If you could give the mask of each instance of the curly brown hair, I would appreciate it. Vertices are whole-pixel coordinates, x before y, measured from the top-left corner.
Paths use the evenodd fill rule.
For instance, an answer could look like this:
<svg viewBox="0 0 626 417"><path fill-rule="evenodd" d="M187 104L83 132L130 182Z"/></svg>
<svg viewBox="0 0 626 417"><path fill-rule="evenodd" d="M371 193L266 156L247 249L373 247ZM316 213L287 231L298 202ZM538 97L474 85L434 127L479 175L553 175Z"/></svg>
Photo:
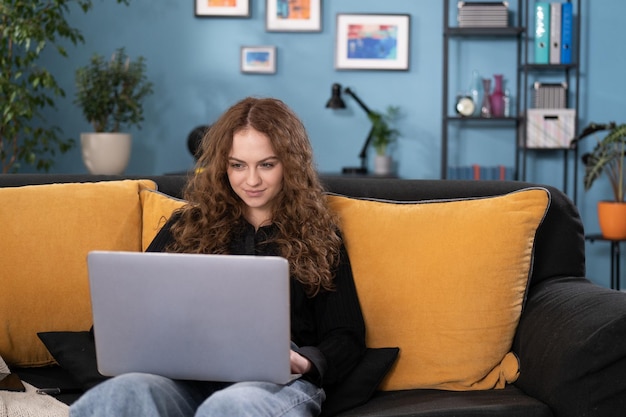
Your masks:
<svg viewBox="0 0 626 417"><path fill-rule="evenodd" d="M229 108L207 131L200 146L200 154L195 175L189 181L184 191L184 198L191 203L180 209L180 219L171 229L176 242L167 250L179 252L227 254L233 228L242 221L246 205L231 188L227 174L228 163L234 135L243 129L252 128L268 137L277 156L283 166L283 186L273 205L272 223L277 226L277 235L272 239L279 247L280 254L289 261L291 274L304 285L310 297L322 290L333 290L334 269L338 263L341 244L336 217L327 206L322 187L313 163L313 153L304 125L296 114L284 103L278 99L247 97Z"/></svg>

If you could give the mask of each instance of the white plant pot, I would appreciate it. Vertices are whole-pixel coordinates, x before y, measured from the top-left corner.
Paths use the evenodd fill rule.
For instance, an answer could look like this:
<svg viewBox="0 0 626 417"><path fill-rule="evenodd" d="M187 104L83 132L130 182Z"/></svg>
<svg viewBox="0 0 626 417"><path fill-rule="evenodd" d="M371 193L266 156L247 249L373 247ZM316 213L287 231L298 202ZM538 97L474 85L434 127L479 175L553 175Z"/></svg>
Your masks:
<svg viewBox="0 0 626 417"><path fill-rule="evenodd" d="M81 133L81 140L82 158L85 165L90 174L97 175L119 175L123 174L129 162L131 150L132 135L126 133Z"/></svg>
<svg viewBox="0 0 626 417"><path fill-rule="evenodd" d="M380 175L386 175L391 174L392 170L392 160L391 156L387 155L376 155L374 161L374 173Z"/></svg>

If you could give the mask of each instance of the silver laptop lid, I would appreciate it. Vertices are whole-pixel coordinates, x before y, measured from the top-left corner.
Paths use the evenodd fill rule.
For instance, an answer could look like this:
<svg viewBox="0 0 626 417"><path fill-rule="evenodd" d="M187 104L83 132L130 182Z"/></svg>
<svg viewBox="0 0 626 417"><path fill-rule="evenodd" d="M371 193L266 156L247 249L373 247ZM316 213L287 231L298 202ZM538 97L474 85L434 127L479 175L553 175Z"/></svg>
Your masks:
<svg viewBox="0 0 626 417"><path fill-rule="evenodd" d="M284 384L290 380L289 351L290 347L289 269L287 260L280 257L270 257L95 251L88 253L88 265L98 368L103 375L116 375L129 372L146 372L178 379L221 381L267 381Z"/></svg>

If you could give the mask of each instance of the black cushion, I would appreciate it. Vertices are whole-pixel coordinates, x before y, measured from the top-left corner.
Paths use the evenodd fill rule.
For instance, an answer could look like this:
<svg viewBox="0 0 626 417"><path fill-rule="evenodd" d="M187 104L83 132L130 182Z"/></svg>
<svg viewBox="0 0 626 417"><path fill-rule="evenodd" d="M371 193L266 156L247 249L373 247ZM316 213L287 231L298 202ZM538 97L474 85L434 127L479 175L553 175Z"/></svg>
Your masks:
<svg viewBox="0 0 626 417"><path fill-rule="evenodd" d="M370 348L366 349L365 355L358 365L354 368L342 382L336 386L326 388L327 398L322 407L322 412L320 417L330 417L342 411L350 409L366 403L374 393L395 362L399 352L399 348L393 347L388 348Z"/></svg>
<svg viewBox="0 0 626 417"><path fill-rule="evenodd" d="M97 369L94 335L91 331L67 332L60 332L39 332L38 336L53 357L62 368L70 373L81 385L86 390L109 378L100 374Z"/></svg>

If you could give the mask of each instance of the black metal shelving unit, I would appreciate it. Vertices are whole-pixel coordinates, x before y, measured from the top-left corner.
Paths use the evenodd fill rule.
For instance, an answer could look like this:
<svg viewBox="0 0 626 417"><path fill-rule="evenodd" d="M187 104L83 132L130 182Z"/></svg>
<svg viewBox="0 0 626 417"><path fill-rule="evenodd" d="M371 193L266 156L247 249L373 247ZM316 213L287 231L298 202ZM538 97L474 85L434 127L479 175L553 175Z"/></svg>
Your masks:
<svg viewBox="0 0 626 417"><path fill-rule="evenodd" d="M572 55L574 64L536 64L531 62L529 51L534 41L533 29L534 24L533 15L535 0L517 0L517 8L512 22L513 26L502 28L471 28L451 26L451 4L456 4L455 0L444 0L443 29L442 124L442 149L441 178L447 178L448 164L448 133L451 123L464 123L464 128L483 128L508 124L514 129L515 142L512 146L515 154L514 179L527 180L527 159L529 155L526 137L527 128L526 123L531 91L530 76L538 77L545 75L560 77L568 84L568 98L567 107L574 108L576 113L574 132L578 132L580 75L579 73L581 0L570 0L566 2L575 3L574 20L574 34ZM490 41L509 38L515 41L517 46L516 61L518 71L516 72L514 106L516 114L509 117L488 118L476 117L465 117L452 114L449 95L450 73L449 62L451 41ZM564 152L564 192L568 191L569 165L569 153L574 151L574 202L576 198L577 188L578 154L576 145L558 150ZM574 86L573 92L569 86ZM541 149L534 149L536 153Z"/></svg>

